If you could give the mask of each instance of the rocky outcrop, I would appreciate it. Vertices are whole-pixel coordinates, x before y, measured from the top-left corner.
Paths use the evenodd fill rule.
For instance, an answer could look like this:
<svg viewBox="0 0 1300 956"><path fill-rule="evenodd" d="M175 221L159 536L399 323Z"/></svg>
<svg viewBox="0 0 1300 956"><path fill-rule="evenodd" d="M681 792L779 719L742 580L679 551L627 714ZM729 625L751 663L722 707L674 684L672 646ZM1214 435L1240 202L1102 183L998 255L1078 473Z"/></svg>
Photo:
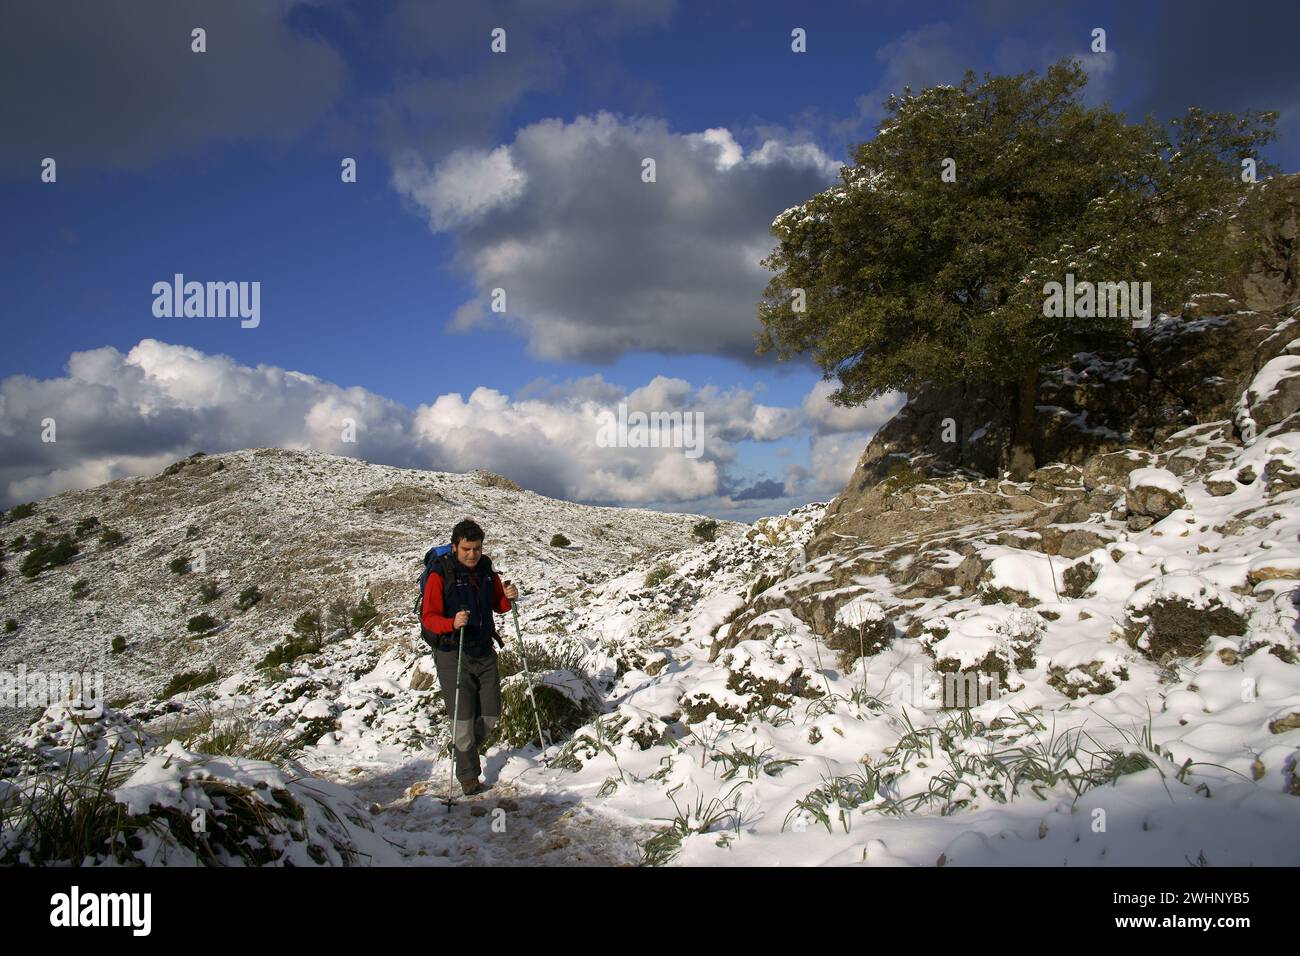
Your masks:
<svg viewBox="0 0 1300 956"><path fill-rule="evenodd" d="M1017 493L1048 501L1081 493L1097 498L1085 507L1106 511L1126 491L1128 474L1138 468L1164 467L1175 476L1206 476L1243 441L1300 413L1300 242L1297 238L1300 173L1268 182L1277 211L1268 228L1253 237L1255 262L1245 278L1232 284L1231 292L1193 296L1178 315L1160 317L1125 341L1100 340L1064 362L1041 370L1033 451L1040 466L1027 493L1001 488L986 498L974 493L967 504L979 511L1015 512ZM920 483L948 478L976 482L998 476L1006 465L1012 427L1011 404L1001 390L987 383L923 389L870 442L842 493L830 505L808 548L811 555L827 553L846 538L872 544L904 531L943 529L951 525L943 515L913 513L908 495ZM1071 488L1051 466L1081 466L1082 488ZM1138 524L1158 516L1134 511ZM1215 493L1230 493L1229 484L1219 481Z"/></svg>

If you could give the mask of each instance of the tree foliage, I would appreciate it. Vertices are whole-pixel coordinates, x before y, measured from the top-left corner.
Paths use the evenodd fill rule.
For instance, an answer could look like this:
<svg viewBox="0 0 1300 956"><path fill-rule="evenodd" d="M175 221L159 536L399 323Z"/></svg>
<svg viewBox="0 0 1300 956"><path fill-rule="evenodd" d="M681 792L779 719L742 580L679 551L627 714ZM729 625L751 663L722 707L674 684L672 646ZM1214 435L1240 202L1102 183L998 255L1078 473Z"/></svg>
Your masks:
<svg viewBox="0 0 1300 956"><path fill-rule="evenodd" d="M838 185L781 214L771 228L780 245L763 263L774 272L759 306L759 350L787 358L808 354L840 385L830 398L841 405L855 405L893 389L915 393L925 386L984 381L1004 386L1017 423L1015 443L1022 454L1029 445L1038 370L1046 362L1069 355L1084 341L1133 334L1129 317L1067 318L1044 315L1045 283L1054 281L1151 283L1152 315L1177 310L1191 293L1217 290L1241 268L1242 245L1227 242L1228 230L1251 214L1240 160L1256 159L1260 177L1273 170L1258 159L1259 147L1272 140L1276 113L1208 113L1196 108L1164 127L1149 119L1135 125L1107 105L1089 106L1082 99L1088 76L1078 60L1065 59L1042 75L966 77L959 87L942 86L891 96L875 138L858 146ZM955 181L943 181L944 160L953 160Z"/></svg>

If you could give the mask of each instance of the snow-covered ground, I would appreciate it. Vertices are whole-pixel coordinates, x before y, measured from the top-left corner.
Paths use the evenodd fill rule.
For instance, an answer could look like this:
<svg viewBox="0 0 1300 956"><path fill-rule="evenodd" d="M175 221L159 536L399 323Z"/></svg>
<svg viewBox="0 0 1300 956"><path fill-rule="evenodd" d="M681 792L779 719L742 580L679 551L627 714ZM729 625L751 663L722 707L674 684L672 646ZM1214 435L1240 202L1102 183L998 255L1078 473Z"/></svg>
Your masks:
<svg viewBox="0 0 1300 956"><path fill-rule="evenodd" d="M807 560L803 549L824 509L816 504L748 528L722 523L715 542L692 541L693 516L590 508L484 485L471 476L424 476L321 456L221 456L250 481L239 494L273 522L274 535L244 529L238 565L216 562L232 592L255 571L286 598L260 628L233 614L227 634L198 641L224 678L164 702L156 699L159 666L125 665L119 683L133 699L98 722L116 729L93 744L131 734L139 766L117 795L138 805L203 802L192 778L208 759L216 775L247 782L279 774L270 789L310 788L359 860L417 865L674 863L700 865L1292 865L1300 863L1300 667L1296 655L1300 489L1282 479L1300 469L1300 431L1263 436L1206 476L1135 471L1128 495L1162 496L1169 513L1139 531L1103 514L1060 530L1091 529L1106 543L1076 558L1053 557L974 519L965 537L987 570L981 593L903 594L859 548ZM533 742L492 747L484 758L491 792L447 806L445 711L408 605L418 554L459 514L487 515L488 551L525 591L520 618L535 682L587 709L583 724L542 750ZM192 667L195 658L159 652L194 610L163 593L140 601L154 609L99 607L114 627L69 629L52 594L11 601L26 586L9 575L0 594L24 612L25 659L52 660L65 644L124 629L137 655ZM314 559L354 589L369 585L384 616L359 634L335 633L320 652L276 670L253 666L294 617L292 573ZM206 718L297 738L291 770L236 758L209 758L166 741ZM443 495L413 524L409 512L339 514L338 500L356 501L392 485L420 485ZM9 767L66 754L69 720L56 710L6 747ZM998 694L968 709L940 708L943 668L986 672L997 666ZM164 566L191 520L183 516L164 529L134 532L158 552L148 570L153 586L175 587ZM1171 652L1160 643L1176 632L1154 620L1205 620L1220 630L1191 651ZM337 547L315 535L311 558L282 551L284 527L326 527ZM843 661L838 651L867 633L888 638L877 652ZM229 538L222 514L195 508L216 541ZM1073 598L1061 593L1071 569L1087 570ZM77 564L45 573L68 587ZM827 601L826 627L812 627L816 602ZM575 545L551 549L551 533L563 532Z"/></svg>

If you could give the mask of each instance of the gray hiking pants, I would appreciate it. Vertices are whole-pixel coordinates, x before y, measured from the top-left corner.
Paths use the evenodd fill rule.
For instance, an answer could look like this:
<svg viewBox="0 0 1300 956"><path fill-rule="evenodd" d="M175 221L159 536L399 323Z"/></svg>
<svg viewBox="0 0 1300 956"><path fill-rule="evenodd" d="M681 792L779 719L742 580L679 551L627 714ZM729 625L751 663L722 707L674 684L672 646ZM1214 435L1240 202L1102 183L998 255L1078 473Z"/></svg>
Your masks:
<svg viewBox="0 0 1300 956"><path fill-rule="evenodd" d="M477 779L481 772L479 750L498 720L501 707L500 684L497 655L494 651L488 658L476 658L466 654L461 658L460 676L459 712L453 720L453 738L456 750L456 776L458 780ZM456 699L457 649L435 652L435 664L448 715L452 715Z"/></svg>

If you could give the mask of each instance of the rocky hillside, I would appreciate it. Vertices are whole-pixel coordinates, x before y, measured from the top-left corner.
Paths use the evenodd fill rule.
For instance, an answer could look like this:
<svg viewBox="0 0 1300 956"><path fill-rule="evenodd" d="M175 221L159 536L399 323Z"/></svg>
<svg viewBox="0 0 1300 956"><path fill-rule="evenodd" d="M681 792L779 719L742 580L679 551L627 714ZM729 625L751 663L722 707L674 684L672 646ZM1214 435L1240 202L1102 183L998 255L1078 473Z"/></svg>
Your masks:
<svg viewBox="0 0 1300 956"><path fill-rule="evenodd" d="M161 693L176 676L213 669L221 676L250 670L292 633L292 623L305 611L316 611L328 627L330 603L341 600L353 611L366 595L379 613L374 623L413 624L414 589L426 548L446 541L453 523L470 516L484 525L497 566L534 595L561 596L607 578L624 566L687 546L697 517L633 509L587 507L534 495L491 473L456 475L393 468L320 453L257 449L186 459L154 477L122 479L90 490L67 492L36 503L32 514L0 526L5 556L0 584L0 621L15 622L0 633L0 670L103 670L108 699L123 702ZM55 543L66 534L80 553L29 578L20 570L37 543ZM37 713L0 710L10 731L26 725ZM206 614L212 622L192 631L189 621ZM550 547L556 533L571 541L567 547Z"/></svg>

